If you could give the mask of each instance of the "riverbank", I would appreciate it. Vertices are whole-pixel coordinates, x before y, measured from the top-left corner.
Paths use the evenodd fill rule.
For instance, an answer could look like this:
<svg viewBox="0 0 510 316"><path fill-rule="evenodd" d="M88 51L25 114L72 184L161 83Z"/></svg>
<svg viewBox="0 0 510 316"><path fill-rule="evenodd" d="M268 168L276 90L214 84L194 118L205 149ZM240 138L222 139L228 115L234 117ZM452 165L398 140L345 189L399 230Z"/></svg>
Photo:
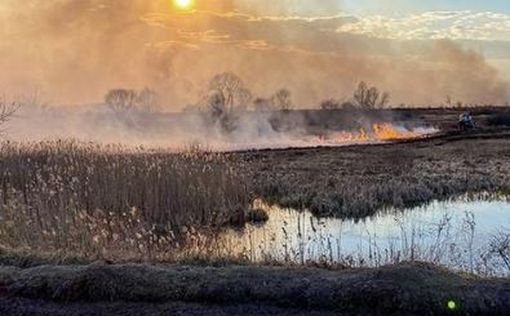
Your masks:
<svg viewBox="0 0 510 316"><path fill-rule="evenodd" d="M329 270L307 267L294 268L288 267L240 266L233 265L213 267L177 265L111 265L99 262L88 265L46 265L23 268L6 265L0 267L0 314L5 315L182 315L257 315L265 314L305 315L403 315L477 315L481 314L506 315L510 307L510 281L506 279L483 279L468 275L455 274L431 265L416 263L372 269L361 269Z"/></svg>

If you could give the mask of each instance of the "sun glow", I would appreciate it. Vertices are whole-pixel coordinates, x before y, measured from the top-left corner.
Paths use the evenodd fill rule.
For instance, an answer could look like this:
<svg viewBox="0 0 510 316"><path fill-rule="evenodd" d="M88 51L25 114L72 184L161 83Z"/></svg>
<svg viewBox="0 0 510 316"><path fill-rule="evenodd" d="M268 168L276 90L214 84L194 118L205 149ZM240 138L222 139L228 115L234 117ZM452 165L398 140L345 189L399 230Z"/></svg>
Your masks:
<svg viewBox="0 0 510 316"><path fill-rule="evenodd" d="M179 9L186 10L191 8L193 4L193 0L174 0L174 2L175 6L179 8Z"/></svg>

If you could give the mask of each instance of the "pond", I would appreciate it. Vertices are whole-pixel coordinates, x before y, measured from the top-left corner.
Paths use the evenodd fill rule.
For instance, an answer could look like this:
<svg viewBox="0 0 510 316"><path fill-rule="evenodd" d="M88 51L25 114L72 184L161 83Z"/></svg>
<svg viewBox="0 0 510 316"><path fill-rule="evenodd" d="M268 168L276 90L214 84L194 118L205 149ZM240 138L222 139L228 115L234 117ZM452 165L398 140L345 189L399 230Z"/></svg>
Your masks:
<svg viewBox="0 0 510 316"><path fill-rule="evenodd" d="M317 218L307 211L300 211L270 206L259 200L255 202L255 207L263 209L269 214L269 220L263 225L249 225L242 230L228 230L217 239L230 254L242 254L252 262L282 261L303 264L310 262L336 264L346 264L350 266L375 266L413 260L432 262L454 269L483 274L501 274L510 271L509 266L498 249L505 246L506 239L510 234L510 203L504 199L470 200L464 198L445 202L436 201L425 206L402 211L396 210L387 210L374 217L359 221Z"/></svg>

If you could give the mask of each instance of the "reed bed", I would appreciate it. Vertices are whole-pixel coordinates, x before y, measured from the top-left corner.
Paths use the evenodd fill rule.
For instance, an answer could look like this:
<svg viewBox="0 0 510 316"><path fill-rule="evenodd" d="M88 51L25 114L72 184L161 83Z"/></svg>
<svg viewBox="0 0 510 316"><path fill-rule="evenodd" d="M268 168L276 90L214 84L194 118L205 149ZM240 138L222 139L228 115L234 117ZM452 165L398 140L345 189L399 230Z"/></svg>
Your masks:
<svg viewBox="0 0 510 316"><path fill-rule="evenodd" d="M31 249L43 252L67 252L87 257L104 253L129 253L127 256L148 255L154 249L175 248L177 240L192 227L212 229L229 224L243 225L249 206L249 197L243 177L235 172L235 168L219 154L196 151L172 153L161 150L150 150L117 146L103 146L95 144L66 141L24 144L4 142L0 146L0 241L6 248Z"/></svg>

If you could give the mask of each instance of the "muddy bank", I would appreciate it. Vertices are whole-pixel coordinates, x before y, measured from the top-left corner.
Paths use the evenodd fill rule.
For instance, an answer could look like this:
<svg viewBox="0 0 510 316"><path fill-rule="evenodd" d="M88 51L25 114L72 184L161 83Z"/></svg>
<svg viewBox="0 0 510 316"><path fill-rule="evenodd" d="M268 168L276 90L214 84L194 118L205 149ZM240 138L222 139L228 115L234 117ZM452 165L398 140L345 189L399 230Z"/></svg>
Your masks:
<svg viewBox="0 0 510 316"><path fill-rule="evenodd" d="M506 315L510 308L510 281L506 279L478 279L474 277L457 275L435 267L423 264L407 264L367 270L327 270L312 268L299 268L234 266L220 267L128 265L96 264L87 265L51 266L47 265L30 268L21 268L6 266L0 267L0 314L5 315L61 315L65 314L88 315L93 314L124 315L164 315L169 313L214 315L219 314L245 314L258 315L262 313L294 314L307 313L325 314L334 312L356 315L398 315L402 314L411 315L472 315L479 314ZM455 310L450 312L447 305L450 301L455 302Z"/></svg>
<svg viewBox="0 0 510 316"><path fill-rule="evenodd" d="M400 208L418 206L434 200L442 200L469 193L475 193L483 191L506 193L510 191L510 162L507 158L510 154L510 134L502 131L483 131L470 134L459 134L453 133L430 139L396 144L356 146L332 148L298 149L247 152L234 154L236 158L245 162L246 169L251 173L251 185L255 194L270 202L274 202L286 207L301 208L309 208L314 214L322 216L335 216L343 218L361 218L373 215L379 210L388 207Z"/></svg>

